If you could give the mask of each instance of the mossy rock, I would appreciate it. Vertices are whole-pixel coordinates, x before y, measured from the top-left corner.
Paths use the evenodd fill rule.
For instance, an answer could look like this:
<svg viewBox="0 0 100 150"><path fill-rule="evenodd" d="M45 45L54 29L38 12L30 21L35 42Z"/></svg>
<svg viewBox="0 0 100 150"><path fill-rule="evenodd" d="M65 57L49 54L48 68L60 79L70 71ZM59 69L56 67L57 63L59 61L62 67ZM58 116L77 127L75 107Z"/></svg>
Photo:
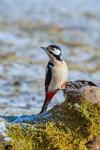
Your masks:
<svg viewBox="0 0 100 150"><path fill-rule="evenodd" d="M47 113L52 117L49 117L49 119L45 118L40 122L38 122L34 124L30 124L26 123L21 125L22 124L9 124L8 127L8 136L12 139L10 144L12 145L14 150L89 150L99 150L100 148L100 139L99 141L100 133L100 108L99 95L100 89L96 87L89 87L87 91L87 87L83 87L85 88L65 90L67 91L65 91L66 98L64 102L58 106L56 106L51 110ZM90 95L94 95L94 97L92 96ZM92 94L91 92L92 89Z"/></svg>
<svg viewBox="0 0 100 150"><path fill-rule="evenodd" d="M95 104L96 103L100 103L100 88L95 86L84 86L80 88L74 88L76 89L71 88L67 90L64 90L64 94L67 100L67 97L69 100L69 98L74 100L78 100L77 99L81 101L82 99L83 101L83 98L87 100L87 101L91 101L90 102Z"/></svg>

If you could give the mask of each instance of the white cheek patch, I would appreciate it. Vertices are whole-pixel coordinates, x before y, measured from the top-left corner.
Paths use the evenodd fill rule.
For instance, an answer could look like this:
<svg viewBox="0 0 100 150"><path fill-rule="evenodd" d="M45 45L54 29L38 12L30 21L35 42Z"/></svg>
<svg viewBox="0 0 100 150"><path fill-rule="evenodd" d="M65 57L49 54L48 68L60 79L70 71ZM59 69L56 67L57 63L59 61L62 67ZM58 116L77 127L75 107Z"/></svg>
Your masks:
<svg viewBox="0 0 100 150"><path fill-rule="evenodd" d="M60 53L61 53L59 49L55 49L51 52L56 55L60 55Z"/></svg>

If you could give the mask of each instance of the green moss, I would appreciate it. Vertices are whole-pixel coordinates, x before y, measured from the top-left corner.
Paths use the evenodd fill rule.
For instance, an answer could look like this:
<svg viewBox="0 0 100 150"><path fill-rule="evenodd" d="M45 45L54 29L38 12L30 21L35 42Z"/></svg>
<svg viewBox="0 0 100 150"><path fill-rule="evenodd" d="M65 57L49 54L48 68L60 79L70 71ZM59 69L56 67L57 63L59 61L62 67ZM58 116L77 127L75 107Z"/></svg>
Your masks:
<svg viewBox="0 0 100 150"><path fill-rule="evenodd" d="M70 99L66 101L58 107L54 109L53 110L54 117L52 121L45 123L43 123L32 125L27 124L27 126L14 125L10 126L8 132L9 136L13 139L11 144L13 145L14 149L15 150L28 150L26 149L33 150L71 150L75 149L80 150L86 150L86 146L85 145L88 141L93 139L95 137L99 137L100 135L100 104L93 104L83 99L81 100L72 100Z"/></svg>
<svg viewBox="0 0 100 150"><path fill-rule="evenodd" d="M73 147L77 147L81 150L80 146L81 147L90 140L96 137L100 136L100 104L93 104L89 102L83 98L84 99L73 100L69 99L66 103L66 105L64 101L64 103L61 107L60 106L57 114L55 110L54 112L56 116L55 118L59 125L58 119L59 120L64 124L64 127L66 134L68 129L71 132L72 136L73 140L72 138Z"/></svg>

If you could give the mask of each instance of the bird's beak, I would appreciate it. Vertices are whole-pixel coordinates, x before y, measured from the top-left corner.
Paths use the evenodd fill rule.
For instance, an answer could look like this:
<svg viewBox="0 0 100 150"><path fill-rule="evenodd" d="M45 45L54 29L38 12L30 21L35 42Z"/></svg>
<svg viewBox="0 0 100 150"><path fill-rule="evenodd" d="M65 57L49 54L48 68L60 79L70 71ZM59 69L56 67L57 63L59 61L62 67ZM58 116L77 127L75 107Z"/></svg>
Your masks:
<svg viewBox="0 0 100 150"><path fill-rule="evenodd" d="M40 47L44 50L46 50L46 47Z"/></svg>

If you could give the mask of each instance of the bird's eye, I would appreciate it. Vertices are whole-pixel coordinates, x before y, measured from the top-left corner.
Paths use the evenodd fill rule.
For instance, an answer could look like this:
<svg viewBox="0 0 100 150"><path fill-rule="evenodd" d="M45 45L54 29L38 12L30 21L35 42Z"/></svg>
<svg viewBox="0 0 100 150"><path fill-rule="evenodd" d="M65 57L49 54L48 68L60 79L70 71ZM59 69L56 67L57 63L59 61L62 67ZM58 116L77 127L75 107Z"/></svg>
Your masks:
<svg viewBox="0 0 100 150"><path fill-rule="evenodd" d="M51 50L52 49L50 45L48 48L48 50Z"/></svg>

